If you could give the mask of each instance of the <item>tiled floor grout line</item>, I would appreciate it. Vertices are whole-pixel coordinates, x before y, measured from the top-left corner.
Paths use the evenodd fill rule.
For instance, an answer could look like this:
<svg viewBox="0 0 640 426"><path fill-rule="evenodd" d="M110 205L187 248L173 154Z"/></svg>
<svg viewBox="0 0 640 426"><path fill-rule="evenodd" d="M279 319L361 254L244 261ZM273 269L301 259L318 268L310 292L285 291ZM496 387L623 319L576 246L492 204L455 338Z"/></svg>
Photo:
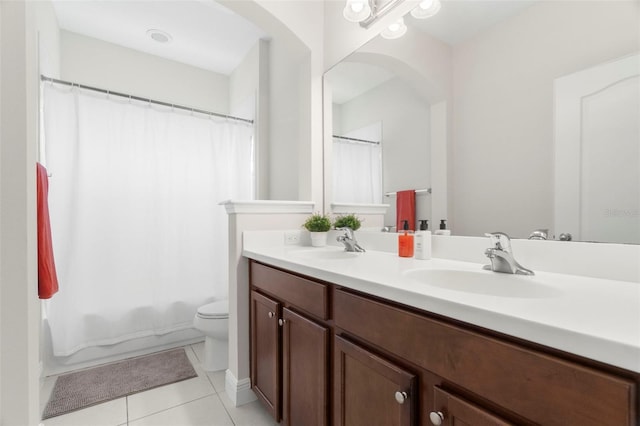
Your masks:
<svg viewBox="0 0 640 426"><path fill-rule="evenodd" d="M135 419L133 419L134 422L137 421L141 420L148 417L154 416L160 413L166 412L168 411L184 405L210 397L213 394L209 394L174 406L168 407L159 411L151 413L142 417Z"/></svg>
<svg viewBox="0 0 640 426"><path fill-rule="evenodd" d="M189 347L191 350L194 356L199 363L202 363L202 359L201 361L194 347L193 348L194 344L189 345Z"/></svg>
<svg viewBox="0 0 640 426"><path fill-rule="evenodd" d="M234 426L236 425L236 424L233 418L223 401L220 395L216 393L216 395L231 422Z"/></svg>
<svg viewBox="0 0 640 426"><path fill-rule="evenodd" d="M211 385L213 389L213 392L194 399L189 400L176 405L168 406L161 410L153 412L138 418L132 419L132 421L137 421L147 417L149 417L181 406L209 397L213 395L217 395L216 391L212 384ZM128 396L127 399L127 426L130 420L128 410Z"/></svg>

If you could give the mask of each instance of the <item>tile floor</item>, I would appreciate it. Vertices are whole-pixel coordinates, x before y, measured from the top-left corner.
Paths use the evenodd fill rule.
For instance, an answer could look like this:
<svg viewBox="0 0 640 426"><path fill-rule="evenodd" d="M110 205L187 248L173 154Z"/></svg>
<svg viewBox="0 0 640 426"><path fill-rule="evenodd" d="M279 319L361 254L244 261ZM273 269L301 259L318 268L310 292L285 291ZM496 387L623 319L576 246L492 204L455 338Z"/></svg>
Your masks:
<svg viewBox="0 0 640 426"><path fill-rule="evenodd" d="M225 371L208 373L203 370L200 362L204 348L204 342L192 345L185 346L185 350L199 376L198 377L132 395L43 421L43 426L205 426L271 426L277 424L257 401L235 408L224 391ZM41 397L41 412L44 410L55 382L55 377L49 377L45 379Z"/></svg>

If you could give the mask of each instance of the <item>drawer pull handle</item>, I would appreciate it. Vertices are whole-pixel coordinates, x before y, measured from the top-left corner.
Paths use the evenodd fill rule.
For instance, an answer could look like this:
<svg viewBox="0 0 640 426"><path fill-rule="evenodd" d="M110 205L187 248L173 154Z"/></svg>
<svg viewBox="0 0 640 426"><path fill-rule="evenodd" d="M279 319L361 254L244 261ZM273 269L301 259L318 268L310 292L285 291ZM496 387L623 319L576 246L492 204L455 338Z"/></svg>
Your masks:
<svg viewBox="0 0 640 426"><path fill-rule="evenodd" d="M280 326L283 326L286 322L286 320L284 319L279 319L278 322Z"/></svg>
<svg viewBox="0 0 640 426"><path fill-rule="evenodd" d="M396 401L400 404L402 404L407 400L408 396L406 392L396 391L395 393L395 397Z"/></svg>
<svg viewBox="0 0 640 426"><path fill-rule="evenodd" d="M268 313L269 318L273 318L275 315L275 313L271 311L269 312Z"/></svg>
<svg viewBox="0 0 640 426"><path fill-rule="evenodd" d="M433 425L437 426L442 425L442 424L444 420L444 416L442 412L431 411L429 415L430 420Z"/></svg>

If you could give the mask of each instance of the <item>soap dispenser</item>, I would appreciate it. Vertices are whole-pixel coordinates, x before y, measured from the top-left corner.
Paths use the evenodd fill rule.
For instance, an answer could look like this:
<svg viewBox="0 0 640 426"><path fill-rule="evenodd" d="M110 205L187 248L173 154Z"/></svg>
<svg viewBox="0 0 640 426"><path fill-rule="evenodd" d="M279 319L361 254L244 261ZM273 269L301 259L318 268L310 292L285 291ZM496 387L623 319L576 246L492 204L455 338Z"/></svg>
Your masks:
<svg viewBox="0 0 640 426"><path fill-rule="evenodd" d="M435 235L451 235L451 231L448 229L447 228L445 219L441 219L439 227L440 229L435 231Z"/></svg>
<svg viewBox="0 0 640 426"><path fill-rule="evenodd" d="M414 253L414 236L410 233L409 228L408 220L403 220L403 229L402 233L398 237L398 255L401 257L413 257Z"/></svg>
<svg viewBox="0 0 640 426"><path fill-rule="evenodd" d="M420 220L420 224L419 231L416 231L415 236L415 252L414 257L417 259L421 259L426 260L431 259L431 233L428 229L428 220Z"/></svg>

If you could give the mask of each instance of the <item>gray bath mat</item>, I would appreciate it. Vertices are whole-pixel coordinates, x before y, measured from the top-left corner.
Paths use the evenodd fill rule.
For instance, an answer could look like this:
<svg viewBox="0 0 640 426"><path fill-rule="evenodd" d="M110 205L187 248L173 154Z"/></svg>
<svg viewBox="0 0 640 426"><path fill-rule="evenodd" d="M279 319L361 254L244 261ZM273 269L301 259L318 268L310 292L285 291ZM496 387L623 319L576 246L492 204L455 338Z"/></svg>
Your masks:
<svg viewBox="0 0 640 426"><path fill-rule="evenodd" d="M196 377L197 375L183 348L179 348L150 355L130 359L64 375L57 378L53 391L42 416L43 420L118 398L164 385Z"/></svg>

